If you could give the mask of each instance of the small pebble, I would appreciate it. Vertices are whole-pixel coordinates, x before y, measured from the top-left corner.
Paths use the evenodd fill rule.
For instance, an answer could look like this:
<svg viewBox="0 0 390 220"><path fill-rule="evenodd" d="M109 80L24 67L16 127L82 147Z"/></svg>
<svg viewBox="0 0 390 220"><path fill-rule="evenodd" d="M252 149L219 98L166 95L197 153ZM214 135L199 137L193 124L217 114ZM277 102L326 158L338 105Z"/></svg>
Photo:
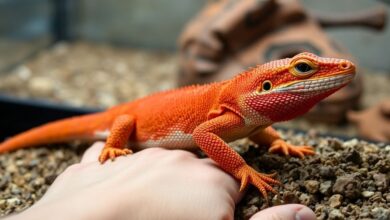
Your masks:
<svg viewBox="0 0 390 220"><path fill-rule="evenodd" d="M0 190L2 190L6 187L9 182L11 178L9 174L3 174L5 175L1 175L0 178Z"/></svg>
<svg viewBox="0 0 390 220"><path fill-rule="evenodd" d="M321 193L325 195L329 195L331 192L332 186L332 182L330 181L325 181L320 184L320 188L319 189Z"/></svg>
<svg viewBox="0 0 390 220"><path fill-rule="evenodd" d="M253 205L258 203L260 200L261 199L257 196L253 198L248 202L249 205Z"/></svg>
<svg viewBox="0 0 390 220"><path fill-rule="evenodd" d="M388 161L383 160L379 160L375 165L374 168L379 170L381 173L385 173L390 172L390 163L386 162Z"/></svg>
<svg viewBox="0 0 390 220"><path fill-rule="evenodd" d="M375 202L379 202L377 203L381 202L379 203L385 202L385 200L382 196L382 193L380 192L375 192L374 195L372 195L369 199L369 201L374 203Z"/></svg>
<svg viewBox="0 0 390 220"><path fill-rule="evenodd" d="M360 153L358 152L354 149L353 150L347 153L346 158L345 156L346 161L350 161L356 164L360 164L362 163L362 159Z"/></svg>
<svg viewBox="0 0 390 220"><path fill-rule="evenodd" d="M45 182L44 178L39 177L37 178L32 181L32 186L36 188L40 188Z"/></svg>
<svg viewBox="0 0 390 220"><path fill-rule="evenodd" d="M330 179L335 177L335 173L334 169L328 166L322 166L321 168L320 166L319 174L323 177L329 179Z"/></svg>
<svg viewBox="0 0 390 220"><path fill-rule="evenodd" d="M342 146L345 148L352 148L358 144L360 142L355 138L353 139L352 139L343 143Z"/></svg>
<svg viewBox="0 0 390 220"><path fill-rule="evenodd" d="M295 193L291 192L285 192L283 196L283 199L284 203L299 203L299 199Z"/></svg>
<svg viewBox="0 0 390 220"><path fill-rule="evenodd" d="M326 219L327 216L327 212L325 211L326 207L325 205L321 204L316 204L314 212L315 212L317 219L318 220L322 220Z"/></svg>
<svg viewBox="0 0 390 220"><path fill-rule="evenodd" d="M387 194L385 198L386 198L386 201L390 203L390 193L388 194Z"/></svg>
<svg viewBox="0 0 390 220"><path fill-rule="evenodd" d="M7 204L12 207L15 207L21 204L21 200L19 198L15 197L16 198L11 198L6 200Z"/></svg>
<svg viewBox="0 0 390 220"><path fill-rule="evenodd" d="M5 209L7 206L7 200L4 199L0 199L0 209Z"/></svg>
<svg viewBox="0 0 390 220"><path fill-rule="evenodd" d="M53 81L47 78L41 77L35 77L31 81L30 80L28 85L32 91L33 90L38 96L49 96L54 90L54 85Z"/></svg>
<svg viewBox="0 0 390 220"><path fill-rule="evenodd" d="M361 194L361 185L354 175L346 175L337 178L333 186L333 192L344 195L345 197L350 199L354 199L358 198Z"/></svg>
<svg viewBox="0 0 390 220"><path fill-rule="evenodd" d="M331 139L329 140L329 144L332 148L333 147L334 150L341 150L343 147L343 143L341 142L337 139ZM344 144L345 146L345 143Z"/></svg>
<svg viewBox="0 0 390 220"><path fill-rule="evenodd" d="M332 209L329 214L329 220L344 220L345 218L345 216L341 213L339 209Z"/></svg>
<svg viewBox="0 0 390 220"><path fill-rule="evenodd" d="M250 206L246 209L244 210L243 217L246 219L248 219L260 210L259 209L257 206L253 205Z"/></svg>
<svg viewBox="0 0 390 220"><path fill-rule="evenodd" d="M373 175L374 183L375 181L376 186L383 187L381 188L387 189L388 187L388 180L385 174L377 173Z"/></svg>
<svg viewBox="0 0 390 220"><path fill-rule="evenodd" d="M312 196L305 193L302 193L299 197L300 204L301 203L307 205L309 205L312 201L313 203L313 198Z"/></svg>
<svg viewBox="0 0 390 220"><path fill-rule="evenodd" d="M342 202L342 197L343 199L342 195L338 194L334 194L336 195L332 195L329 199L329 203L330 207L335 208L341 207L340 206Z"/></svg>
<svg viewBox="0 0 390 220"><path fill-rule="evenodd" d="M382 207L376 207L372 209L371 213L374 218L374 219L379 220L389 220L390 218L390 209L386 209Z"/></svg>
<svg viewBox="0 0 390 220"><path fill-rule="evenodd" d="M306 189L309 193L314 194L318 192L320 184L318 181L314 180L308 180L304 182L304 185Z"/></svg>
<svg viewBox="0 0 390 220"><path fill-rule="evenodd" d="M362 194L363 197L368 198L369 198L374 195L374 192L370 191L363 191Z"/></svg>

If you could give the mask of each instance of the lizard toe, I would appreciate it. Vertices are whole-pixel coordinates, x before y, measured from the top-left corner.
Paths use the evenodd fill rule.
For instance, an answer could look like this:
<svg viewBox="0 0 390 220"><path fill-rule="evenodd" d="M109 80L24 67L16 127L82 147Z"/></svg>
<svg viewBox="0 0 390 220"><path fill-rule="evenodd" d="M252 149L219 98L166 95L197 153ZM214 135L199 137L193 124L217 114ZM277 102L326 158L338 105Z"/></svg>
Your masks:
<svg viewBox="0 0 390 220"><path fill-rule="evenodd" d="M110 147L105 147L102 151L99 157L99 162L103 163L107 160L109 159L113 160L117 157L120 156L124 156L130 154L132 154L132 151L128 149L121 149Z"/></svg>
<svg viewBox="0 0 390 220"><path fill-rule="evenodd" d="M268 201L267 191L268 192L269 191L276 194L276 190L274 190L270 184L280 184L280 182L272 178L276 175L276 173L270 174L265 174L258 172L248 165L246 164L242 166L235 172L234 171L234 176L241 181L240 191L244 190L248 183L250 183L257 187L264 198Z"/></svg>
<svg viewBox="0 0 390 220"><path fill-rule="evenodd" d="M293 157L298 157L302 159L306 156L304 155L314 155L315 153L314 148L310 146L295 146L286 142L282 140L276 140L271 146L268 151L271 153L281 153L287 156L288 155L295 156Z"/></svg>

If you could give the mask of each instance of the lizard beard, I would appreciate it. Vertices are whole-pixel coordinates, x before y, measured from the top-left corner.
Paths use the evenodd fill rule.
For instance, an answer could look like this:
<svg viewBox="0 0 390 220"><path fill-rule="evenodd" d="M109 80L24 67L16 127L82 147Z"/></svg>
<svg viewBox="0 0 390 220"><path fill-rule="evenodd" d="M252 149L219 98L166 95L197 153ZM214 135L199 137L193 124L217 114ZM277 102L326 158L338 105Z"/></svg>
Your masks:
<svg viewBox="0 0 390 220"><path fill-rule="evenodd" d="M266 116L274 122L284 121L289 120L298 116L302 115L308 111L316 104L320 101L328 96L337 90L337 89L333 90L330 90L326 92L318 94L312 93L305 94L299 93L276 93L259 96L252 96L246 99L245 104L256 111L260 114Z"/></svg>

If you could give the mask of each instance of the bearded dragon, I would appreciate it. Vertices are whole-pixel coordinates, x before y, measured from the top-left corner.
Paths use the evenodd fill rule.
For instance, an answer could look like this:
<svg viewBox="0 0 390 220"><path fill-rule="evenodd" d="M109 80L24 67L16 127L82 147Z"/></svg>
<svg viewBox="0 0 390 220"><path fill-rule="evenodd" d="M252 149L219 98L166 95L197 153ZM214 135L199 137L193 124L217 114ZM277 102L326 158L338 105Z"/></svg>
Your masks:
<svg viewBox="0 0 390 220"><path fill-rule="evenodd" d="M270 152L300 157L314 154L314 149L309 146L295 146L285 142L271 126L273 123L292 119L306 112L321 100L348 84L355 76L355 65L348 60L331 58L322 58L310 53L301 53L293 57L274 61L249 69L229 80L203 85L196 85L158 93L127 103L116 106L104 112L70 118L57 121L35 128L15 136L0 144L0 153L31 146L61 142L77 139L106 139L106 144L98 159L101 163L119 156L130 154L134 151L152 147L160 147L170 149L191 149L199 147L224 170L241 182L240 191L250 183L257 187L266 199L268 191L276 192L271 185L279 183L273 175L261 173L249 166L240 155L230 148L227 143L244 137L248 137L257 144L270 146Z"/></svg>

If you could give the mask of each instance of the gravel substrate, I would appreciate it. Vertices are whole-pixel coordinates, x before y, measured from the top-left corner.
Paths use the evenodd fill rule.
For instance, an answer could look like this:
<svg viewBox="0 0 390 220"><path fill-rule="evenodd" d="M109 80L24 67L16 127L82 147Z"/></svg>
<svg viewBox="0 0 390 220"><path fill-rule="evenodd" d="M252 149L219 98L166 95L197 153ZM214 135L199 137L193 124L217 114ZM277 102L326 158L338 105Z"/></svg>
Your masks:
<svg viewBox="0 0 390 220"><path fill-rule="evenodd" d="M74 145L55 145L49 148L42 147L22 149L9 153L0 155L0 217L14 212L18 212L29 207L41 198L55 178L70 165L76 163L80 160L81 150L86 148L81 146L77 147Z"/></svg>
<svg viewBox="0 0 390 220"><path fill-rule="evenodd" d="M33 99L43 99L59 103L66 103L75 106L108 107L142 97L154 92L174 88L176 84L177 58L173 53L150 51L138 49L124 49L116 48L106 45L98 45L80 42L72 44L62 43L40 53L30 61L9 72L0 73L0 93L6 94L18 97Z"/></svg>
<svg viewBox="0 0 390 220"><path fill-rule="evenodd" d="M315 211L318 219L377 219L386 220L390 219L390 145L381 144L377 145L353 139L344 142L338 139L317 137L314 133L307 135L288 133L282 132L283 136L293 144L315 146L317 154L304 160L296 158L286 157L266 153L266 148L258 148L252 147L243 154L248 163L262 172L269 173L276 171L278 174L277 178L282 182L281 186L277 187L279 194L270 196L270 206L289 203L300 203L308 206ZM247 219L256 212L268 206L252 186L236 210L236 219ZM244 144L244 149L249 146Z"/></svg>

